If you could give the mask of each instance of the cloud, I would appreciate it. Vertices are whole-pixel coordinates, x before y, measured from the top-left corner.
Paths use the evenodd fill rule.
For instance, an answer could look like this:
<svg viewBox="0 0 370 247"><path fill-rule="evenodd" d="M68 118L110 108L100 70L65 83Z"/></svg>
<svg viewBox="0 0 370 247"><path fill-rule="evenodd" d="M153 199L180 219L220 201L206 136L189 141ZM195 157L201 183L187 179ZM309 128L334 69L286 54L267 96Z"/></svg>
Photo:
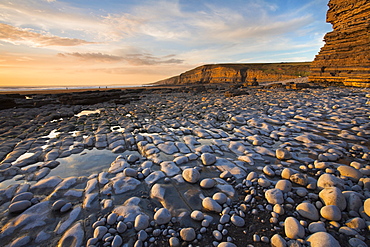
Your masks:
<svg viewBox="0 0 370 247"><path fill-rule="evenodd" d="M24 42L32 43L37 46L74 46L90 44L95 43L79 39L59 37L57 36L51 36L45 35L38 33L29 31L25 29L21 29L7 24L0 23L0 40L7 42L13 43Z"/></svg>
<svg viewBox="0 0 370 247"><path fill-rule="evenodd" d="M131 65L139 66L144 65L148 65L171 64L179 64L183 63L183 60L174 58L173 54L161 57L157 57L147 53L127 54L120 56L106 54L98 53L83 53L75 52L73 53L59 53L58 56L61 57L68 57L68 56L77 58L84 61L95 62L105 62L109 63L120 62L126 62Z"/></svg>

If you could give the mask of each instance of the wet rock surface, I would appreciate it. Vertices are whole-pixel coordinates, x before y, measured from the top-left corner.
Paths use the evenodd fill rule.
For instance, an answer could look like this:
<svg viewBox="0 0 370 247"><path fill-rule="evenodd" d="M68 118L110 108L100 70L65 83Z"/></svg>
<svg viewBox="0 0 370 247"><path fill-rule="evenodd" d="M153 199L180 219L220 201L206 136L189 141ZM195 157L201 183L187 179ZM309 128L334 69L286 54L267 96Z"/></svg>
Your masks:
<svg viewBox="0 0 370 247"><path fill-rule="evenodd" d="M297 90L282 88L274 90L259 88L240 89L249 93L227 98L223 94L228 88L210 85L209 87L185 87L135 92L137 100L128 102L101 101L63 105L58 102L27 108L18 107L1 110L0 125L0 222L1 226L0 241L6 246L91 246L271 246L319 246L323 242L335 246L369 246L370 232L370 158L369 89L349 88L312 88Z"/></svg>

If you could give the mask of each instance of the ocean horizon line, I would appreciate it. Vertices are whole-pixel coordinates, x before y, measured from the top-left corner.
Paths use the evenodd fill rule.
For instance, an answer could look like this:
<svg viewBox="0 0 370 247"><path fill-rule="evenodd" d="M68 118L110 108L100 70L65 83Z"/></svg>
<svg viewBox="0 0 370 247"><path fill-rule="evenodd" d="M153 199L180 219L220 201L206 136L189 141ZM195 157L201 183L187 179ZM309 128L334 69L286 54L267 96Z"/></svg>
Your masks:
<svg viewBox="0 0 370 247"><path fill-rule="evenodd" d="M31 87L24 86L16 87L12 86L8 87L1 87L0 85L0 92L23 91L29 91L58 90L69 90L90 89L109 89L128 88L137 87L152 86L149 84L139 84L137 85L132 84L128 85L116 85L96 86L68 86L60 87L62 86L57 87L53 86L39 86L41 87L35 86L29 86Z"/></svg>

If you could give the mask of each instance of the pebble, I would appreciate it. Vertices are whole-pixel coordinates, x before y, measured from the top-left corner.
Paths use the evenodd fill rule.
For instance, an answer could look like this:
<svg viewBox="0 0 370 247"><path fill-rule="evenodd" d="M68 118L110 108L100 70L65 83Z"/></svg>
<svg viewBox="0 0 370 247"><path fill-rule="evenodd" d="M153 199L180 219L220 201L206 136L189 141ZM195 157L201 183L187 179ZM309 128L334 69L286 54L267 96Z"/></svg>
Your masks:
<svg viewBox="0 0 370 247"><path fill-rule="evenodd" d="M344 165L340 165L342 166L337 167L338 172L339 170L340 175L344 177L348 177L350 179L355 182L358 182L359 180L362 176L361 172L357 169L354 168L350 166Z"/></svg>
<svg viewBox="0 0 370 247"><path fill-rule="evenodd" d="M189 168L185 169L182 173L182 177L183 175L184 180L190 183L194 183L198 182L199 178L200 178L200 174L198 170L193 168Z"/></svg>
<svg viewBox="0 0 370 247"><path fill-rule="evenodd" d="M176 237L172 237L169 239L169 243L170 247L178 247L182 246L180 244L180 240Z"/></svg>
<svg viewBox="0 0 370 247"><path fill-rule="evenodd" d="M340 247L340 245L338 241L330 234L326 232L318 232L309 236L306 240L308 242L309 242L311 247L320 247L325 246L336 247Z"/></svg>
<svg viewBox="0 0 370 247"><path fill-rule="evenodd" d="M149 226L149 216L148 216L145 214L140 214L136 216L134 223L134 227L136 231L139 231L145 229Z"/></svg>
<svg viewBox="0 0 370 247"><path fill-rule="evenodd" d="M218 202L213 199L209 197L207 197L202 200L202 205L206 210L213 211L219 213L223 210L222 209L221 205L217 203Z"/></svg>
<svg viewBox="0 0 370 247"><path fill-rule="evenodd" d="M296 207L297 212L303 217L309 219L313 221L315 221L319 220L319 214L316 208L313 204L306 202L304 202L300 204Z"/></svg>
<svg viewBox="0 0 370 247"><path fill-rule="evenodd" d="M208 153L202 153L201 157L200 157L203 164L203 165L207 166L214 165L212 164L216 163L216 156L214 154Z"/></svg>
<svg viewBox="0 0 370 247"><path fill-rule="evenodd" d="M225 224L229 222L230 220L230 218L231 216L227 214L223 214L220 218L219 223L221 224Z"/></svg>
<svg viewBox="0 0 370 247"><path fill-rule="evenodd" d="M116 213L112 213L108 215L107 220L107 224L111 225L115 224L118 216Z"/></svg>
<svg viewBox="0 0 370 247"><path fill-rule="evenodd" d="M192 241L196 238L196 234L194 229L192 228L184 228L180 230L180 235L182 240L190 242L191 241Z"/></svg>
<svg viewBox="0 0 370 247"><path fill-rule="evenodd" d="M197 210L195 210L190 214L192 215L190 215L192 219L198 221L202 221L204 219L204 215L201 211Z"/></svg>
<svg viewBox="0 0 370 247"><path fill-rule="evenodd" d="M263 172L267 175L272 177L275 176L275 172L273 171L269 165L267 165L263 167Z"/></svg>
<svg viewBox="0 0 370 247"><path fill-rule="evenodd" d="M158 209L154 215L154 219L158 225L168 224L167 223L172 219L171 214L169 210L165 208L160 208L159 211Z"/></svg>
<svg viewBox="0 0 370 247"><path fill-rule="evenodd" d="M276 151L276 158L280 160L284 160L291 159L292 157L291 153L286 149L284 148L278 148Z"/></svg>
<svg viewBox="0 0 370 247"><path fill-rule="evenodd" d="M276 189L270 189L265 192L265 198L267 199L268 203L273 204L282 204L284 201L282 190L274 188Z"/></svg>
<svg viewBox="0 0 370 247"><path fill-rule="evenodd" d="M348 242L351 247L367 247L368 245L364 242L361 240L357 238L351 238Z"/></svg>
<svg viewBox="0 0 370 247"><path fill-rule="evenodd" d="M311 233L320 232L326 232L325 223L321 222L313 222L309 224L308 229Z"/></svg>
<svg viewBox="0 0 370 247"><path fill-rule="evenodd" d="M22 193L15 195L11 201L11 203L18 202L16 201L28 200L28 201L32 199L34 195L32 194L34 193L28 192L22 192Z"/></svg>
<svg viewBox="0 0 370 247"><path fill-rule="evenodd" d="M280 180L276 183L275 188L280 189L282 192L287 193L285 192L290 192L292 188L292 183L288 180Z"/></svg>
<svg viewBox="0 0 370 247"><path fill-rule="evenodd" d="M346 205L346 200L340 189L339 189L335 187L325 187L319 194L319 196L326 206L327 205L333 205L337 206L340 210L344 210L346 208L347 204Z"/></svg>
<svg viewBox="0 0 370 247"><path fill-rule="evenodd" d="M123 238L122 240L121 236L117 235L115 236L114 237L111 244L112 247L121 247L123 242Z"/></svg>
<svg viewBox="0 0 370 247"><path fill-rule="evenodd" d="M215 229L212 233L214 238L218 241L221 241L223 236L222 237L222 233L220 231L216 230Z"/></svg>
<svg viewBox="0 0 370 247"><path fill-rule="evenodd" d="M230 242L222 242L218 244L217 247L238 247L236 245Z"/></svg>
<svg viewBox="0 0 370 247"><path fill-rule="evenodd" d="M286 242L284 238L278 234L276 234L272 236L270 240L271 244L271 246L278 247L285 247L287 246Z"/></svg>
<svg viewBox="0 0 370 247"><path fill-rule="evenodd" d="M227 199L227 197L224 193L220 192L215 193L212 197L213 201L214 200L221 205L225 203L226 203Z"/></svg>
<svg viewBox="0 0 370 247"><path fill-rule="evenodd" d="M233 224L238 227L242 227L246 224L245 223L244 219L239 216L235 215L232 215L230 219Z"/></svg>
<svg viewBox="0 0 370 247"><path fill-rule="evenodd" d="M117 228L117 232L119 233L123 233L127 230L127 226L124 222L120 221L119 223L118 221Z"/></svg>
<svg viewBox="0 0 370 247"><path fill-rule="evenodd" d="M21 212L30 207L33 204L28 200L20 200L22 201L17 201L12 203L12 204L9 205L9 213L16 213Z"/></svg>
<svg viewBox="0 0 370 247"><path fill-rule="evenodd" d="M98 239L101 240L103 237L108 231L107 227L103 226L99 226L95 228L93 236Z"/></svg>
<svg viewBox="0 0 370 247"><path fill-rule="evenodd" d="M323 207L322 207L320 211L321 216L328 220L335 221L339 221L341 219L342 215L341 216L341 211L337 206L333 205L328 205Z"/></svg>
<svg viewBox="0 0 370 247"><path fill-rule="evenodd" d="M366 214L366 215L370 217L370 198L369 198L365 200L364 203L364 211Z"/></svg>
<svg viewBox="0 0 370 247"><path fill-rule="evenodd" d="M147 235L146 231L142 230L140 230L137 234L138 241L139 240L143 242L148 238L148 233Z"/></svg>
<svg viewBox="0 0 370 247"><path fill-rule="evenodd" d="M13 241L10 245L10 247L16 247L27 246L31 240L31 237L29 236L21 236L23 237L19 237Z"/></svg>
<svg viewBox="0 0 370 247"><path fill-rule="evenodd" d="M200 187L204 189L209 189L213 188L216 184L215 180L210 178L204 178L206 179L202 179L200 182Z"/></svg>
<svg viewBox="0 0 370 247"><path fill-rule="evenodd" d="M305 233L305 231L303 227L299 222L298 220L293 217L288 217L285 219L284 226L285 234L288 238L295 239L299 239L304 237Z"/></svg>
<svg viewBox="0 0 370 247"><path fill-rule="evenodd" d="M323 189L327 187L336 187L340 189L343 189L344 187L344 182L339 178L338 178L331 174L325 173L321 175L317 181L317 186L319 189Z"/></svg>
<svg viewBox="0 0 370 247"><path fill-rule="evenodd" d="M65 204L65 206L64 204L60 210L61 213L63 213L68 211L73 207L72 203L69 202Z"/></svg>

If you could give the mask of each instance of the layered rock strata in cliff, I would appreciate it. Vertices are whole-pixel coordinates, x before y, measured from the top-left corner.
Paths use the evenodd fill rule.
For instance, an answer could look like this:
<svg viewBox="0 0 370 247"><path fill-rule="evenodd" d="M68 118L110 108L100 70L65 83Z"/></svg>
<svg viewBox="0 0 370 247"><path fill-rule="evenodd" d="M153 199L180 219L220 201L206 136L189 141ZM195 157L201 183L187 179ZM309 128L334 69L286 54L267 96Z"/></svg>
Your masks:
<svg viewBox="0 0 370 247"><path fill-rule="evenodd" d="M326 34L324 38L325 44L311 65L311 70L310 81L325 83L342 83L347 86L370 87L370 0L330 0L328 5L329 9L327 13L327 22L331 23L334 30Z"/></svg>
<svg viewBox="0 0 370 247"><path fill-rule="evenodd" d="M218 64L204 65L188 71L176 76L158 82L155 84L192 84L199 83L203 84L214 83L241 83L266 82L277 81L291 79L301 76L307 76L309 72L309 62L304 63L286 63L252 64Z"/></svg>

